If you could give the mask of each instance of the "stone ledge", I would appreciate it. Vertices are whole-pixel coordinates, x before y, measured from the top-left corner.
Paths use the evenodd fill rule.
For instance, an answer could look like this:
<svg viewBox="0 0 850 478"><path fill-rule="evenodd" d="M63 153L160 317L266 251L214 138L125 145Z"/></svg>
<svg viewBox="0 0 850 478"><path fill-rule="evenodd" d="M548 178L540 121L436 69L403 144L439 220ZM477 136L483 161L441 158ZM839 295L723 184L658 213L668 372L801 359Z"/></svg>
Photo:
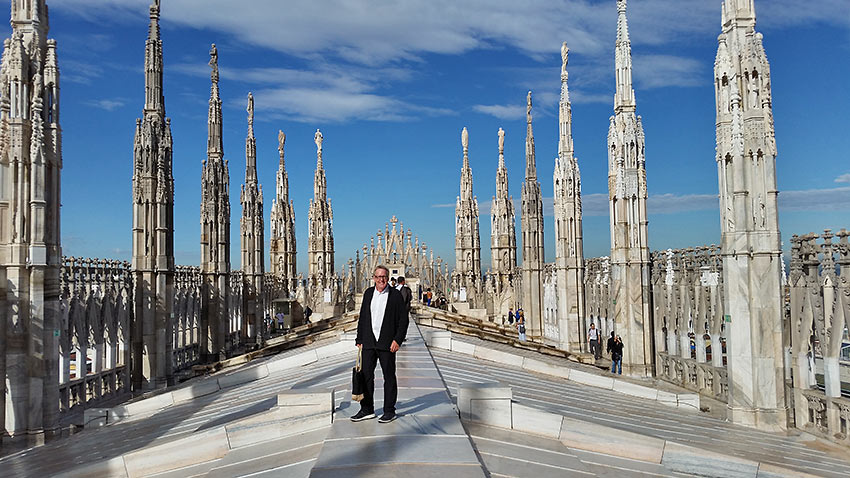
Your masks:
<svg viewBox="0 0 850 478"><path fill-rule="evenodd" d="M623 430L589 421L571 418L540 410L513 402L511 388L497 383L482 383L462 386L458 394L458 405L462 419L481 423L486 425L515 430L558 440L569 448L662 465L675 472L691 475L723 478L814 478L814 475L787 469L779 466L754 461L684 445L659 438ZM486 407L475 408L478 402L488 402Z"/></svg>
<svg viewBox="0 0 850 478"><path fill-rule="evenodd" d="M96 408L85 410L82 423L84 427L97 428L134 417L143 416L154 413L177 404L215 393L223 389L266 378L270 374L313 363L320 359L348 353L354 354L354 340L344 336L339 342L329 344L253 367L217 377L213 376L194 384L161 393L151 397L111 408Z"/></svg>
<svg viewBox="0 0 850 478"><path fill-rule="evenodd" d="M446 340L445 333L448 337L449 346L428 345L438 348L442 348L481 359L508 365L519 366L525 370L546 375L554 376L586 385L611 390L628 395L654 400L669 406L688 408L699 411L700 407L700 398L698 394L690 393L684 393L678 394L628 382L617 378L558 366L539 360L462 341L452 337L449 331L431 331L431 340ZM446 341L440 344L445 345Z"/></svg>
<svg viewBox="0 0 850 478"><path fill-rule="evenodd" d="M279 405L270 410L195 434L164 443L154 444L113 458L88 465L57 475L66 478L97 478L105 476L120 478L135 478L169 471L222 458L232 450L272 439L284 437L331 426L333 414L333 389L309 389L301 393L293 391L277 395ZM106 410L100 409L97 414L106 414Z"/></svg>

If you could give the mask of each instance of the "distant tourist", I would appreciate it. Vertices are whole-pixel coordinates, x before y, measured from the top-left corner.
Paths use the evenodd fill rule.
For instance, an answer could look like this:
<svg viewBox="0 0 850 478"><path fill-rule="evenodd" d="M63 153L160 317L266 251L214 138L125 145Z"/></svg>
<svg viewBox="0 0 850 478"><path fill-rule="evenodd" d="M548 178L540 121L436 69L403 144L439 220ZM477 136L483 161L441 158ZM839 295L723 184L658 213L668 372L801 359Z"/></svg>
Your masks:
<svg viewBox="0 0 850 478"><path fill-rule="evenodd" d="M403 298L398 290L388 286L389 270L383 266L377 266L373 273L374 286L367 289L364 293L358 321L357 333L355 342L362 354L362 369L366 384L363 398L360 402L360 411L350 418L354 422L375 418L374 399L375 369L380 361L383 377L384 398L383 403L383 414L379 420L380 424L390 422L396 418L395 407L397 401L398 389L396 373L396 354L406 337L409 319Z"/></svg>
<svg viewBox="0 0 850 478"><path fill-rule="evenodd" d="M312 309L308 306L306 306L304 310L304 315L306 325L311 323L310 318L312 314Z"/></svg>
<svg viewBox="0 0 850 478"><path fill-rule="evenodd" d="M614 345L615 337L615 333L616 332L612 331L610 337L607 342L606 347L606 353L611 354L613 343Z"/></svg>
<svg viewBox="0 0 850 478"><path fill-rule="evenodd" d="M524 317L520 316L517 322L517 330L518 332L519 340L524 342L527 340L526 335L526 329L525 324Z"/></svg>
<svg viewBox="0 0 850 478"><path fill-rule="evenodd" d="M394 288L396 288L397 284L397 280L396 278L392 278L389 285Z"/></svg>
<svg viewBox="0 0 850 478"><path fill-rule="evenodd" d="M612 365L611 372L613 373L622 374L622 360L624 345L622 341L620 336L616 336L612 345L611 351L612 361Z"/></svg>
<svg viewBox="0 0 850 478"><path fill-rule="evenodd" d="M590 348L590 352L594 357L595 359L599 359L601 356L601 351L599 341L599 332L597 328L596 330L595 324L591 323L587 338L588 338Z"/></svg>
<svg viewBox="0 0 850 478"><path fill-rule="evenodd" d="M514 322L515 316L512 306L510 309L509 307L508 319L508 323L512 325Z"/></svg>
<svg viewBox="0 0 850 478"><path fill-rule="evenodd" d="M425 293L424 296L426 306L431 306L432 299L433 295L430 288L428 288Z"/></svg>
<svg viewBox="0 0 850 478"><path fill-rule="evenodd" d="M412 292L410 288L406 285L406 281L404 277L400 276L397 281L397 289L402 295L405 300L406 307L408 312L410 311L412 298Z"/></svg>

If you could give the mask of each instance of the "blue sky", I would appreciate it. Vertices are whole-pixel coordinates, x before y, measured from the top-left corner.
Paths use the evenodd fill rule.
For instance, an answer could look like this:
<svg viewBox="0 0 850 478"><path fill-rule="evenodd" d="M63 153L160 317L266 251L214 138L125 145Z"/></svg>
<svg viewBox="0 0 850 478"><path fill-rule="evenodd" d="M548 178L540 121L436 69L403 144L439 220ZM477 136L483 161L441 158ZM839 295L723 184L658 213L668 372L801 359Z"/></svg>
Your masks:
<svg viewBox="0 0 850 478"><path fill-rule="evenodd" d="M582 172L585 257L608 255L606 135L612 109L616 1L587 0L407 0L403 1L291 0L162 0L166 108L174 134L175 254L178 264L198 264L201 161L205 158L210 43L218 44L224 110L224 143L231 176L233 269L239 268L239 188L244 179L247 92L255 94L258 171L266 206L266 237L277 166L277 130L287 133L286 158L296 216L299 270L306 271L307 213L316 161L313 133L320 127L324 136L324 164L334 212L337 269L395 215L438 255L454 264L454 202L459 190L462 127L469 128L474 189L481 206L482 265L489 266L489 202L495 191L498 127L506 130L506 159L513 198L519 200L524 171L525 96L532 89L538 173L551 219L552 173L558 142L557 115L561 41L569 42L575 149ZM51 36L58 40L62 87L61 122L64 134L62 233L65 255L130 259L132 145L135 122L143 108L143 62L149 0L49 0ZM631 0L629 10L638 110L646 129L651 248L655 250L719 242L712 77L722 0ZM779 155L780 223L786 250L791 235L850 226L850 139L846 111L850 105L850 10L846 0L756 0L758 23L770 62ZM553 225L546 220L546 260L554 258Z"/></svg>

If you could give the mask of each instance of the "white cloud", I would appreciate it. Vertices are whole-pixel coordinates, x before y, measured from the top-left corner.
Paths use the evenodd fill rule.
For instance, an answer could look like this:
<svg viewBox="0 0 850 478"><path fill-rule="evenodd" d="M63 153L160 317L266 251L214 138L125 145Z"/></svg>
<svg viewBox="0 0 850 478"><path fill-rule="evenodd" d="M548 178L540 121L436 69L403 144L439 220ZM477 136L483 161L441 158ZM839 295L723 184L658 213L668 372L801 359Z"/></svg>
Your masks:
<svg viewBox="0 0 850 478"><path fill-rule="evenodd" d="M794 190L779 192L779 204L780 212L787 211L810 211L814 212L833 211L845 211L850 210L850 186L828 189ZM664 193L649 195L647 207L650 214L674 214L699 211L719 210L719 200L717 194L683 194ZM600 193L582 195L582 213L584 217L605 216L609 214L608 194ZM544 206L544 215L552 216L553 198L543 198ZM489 214L490 201L479 204L481 215ZM436 204L431 207L443 208L456 207L452 204ZM517 209L520 204L515 201Z"/></svg>
<svg viewBox="0 0 850 478"><path fill-rule="evenodd" d="M229 0L185 0L178 2L162 2L163 22L230 33L243 42L301 56L316 54L337 56L352 62L371 65L415 59L426 53L458 54L476 49L512 46L533 57L558 53L560 39L567 40L574 52L585 54L608 53L616 14L614 2L528 0L524 2L509 0L407 0L403 2L328 0L321 2L310 0L289 0L283 7L278 0L252 0L250 9ZM629 4L629 17L632 40L636 44L662 45L689 39L695 33L712 33L719 30L720 1L690 0L645 0ZM758 3L759 28L818 23L850 26L850 17L846 13L846 0L819 0L816 8L801 8L798 0L773 0ZM50 6L96 21L107 18L111 21L132 15L137 18L146 16L149 0L102 0L92 9L90 0L64 0Z"/></svg>
<svg viewBox="0 0 850 478"><path fill-rule="evenodd" d="M834 182L839 183L850 183L850 173L846 173L841 175L836 178L835 178Z"/></svg>
<svg viewBox="0 0 850 478"><path fill-rule="evenodd" d="M705 78L711 78L707 71L708 65L695 59L679 57L670 55L633 55L633 65L638 86L643 89L657 88L674 86L683 87L697 86L706 83Z"/></svg>
<svg viewBox="0 0 850 478"><path fill-rule="evenodd" d="M526 114L526 105L475 105L471 108L475 111L499 118L505 120L511 120L524 118Z"/></svg>
<svg viewBox="0 0 850 478"><path fill-rule="evenodd" d="M88 105L101 109L105 110L110 112L122 107L126 104L124 100L120 99L102 99L100 100L92 100L87 102Z"/></svg>
<svg viewBox="0 0 850 478"><path fill-rule="evenodd" d="M850 186L827 189L818 189L791 191L781 191L779 195L779 203L780 211L845 211L850 210Z"/></svg>

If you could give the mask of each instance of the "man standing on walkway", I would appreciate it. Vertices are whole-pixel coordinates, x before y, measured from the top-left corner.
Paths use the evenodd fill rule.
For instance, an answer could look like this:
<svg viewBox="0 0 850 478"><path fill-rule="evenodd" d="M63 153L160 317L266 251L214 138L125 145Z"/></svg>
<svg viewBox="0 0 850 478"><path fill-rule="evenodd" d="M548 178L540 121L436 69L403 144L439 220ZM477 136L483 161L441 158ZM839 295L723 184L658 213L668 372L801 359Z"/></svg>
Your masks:
<svg viewBox="0 0 850 478"><path fill-rule="evenodd" d="M397 282L398 282L397 289L401 293L406 305L406 309L409 313L411 307L412 293L411 289L406 285L406 281L403 276L399 276Z"/></svg>
<svg viewBox="0 0 850 478"><path fill-rule="evenodd" d="M599 332L597 328L596 330L595 324L591 323L590 328L588 334L588 339L590 347L590 352L594 357L595 359L599 359L601 356L601 352L599 340Z"/></svg>
<svg viewBox="0 0 850 478"><path fill-rule="evenodd" d="M622 358L624 345L620 336L616 336L616 337L611 348L612 364L611 373L622 374Z"/></svg>
<svg viewBox="0 0 850 478"><path fill-rule="evenodd" d="M373 275L375 286L369 288L365 291L359 317L356 339L355 343L362 353L362 371L365 377L366 385L363 398L360 402L361 410L351 418L352 422L375 418L374 401L374 374L377 362L380 362L384 379L384 393L383 414L379 420L380 423L387 423L396 419L395 410L398 391L395 367L395 354L405 340L409 319L404 299L399 291L388 286L389 270L384 266L380 265L375 268Z"/></svg>

